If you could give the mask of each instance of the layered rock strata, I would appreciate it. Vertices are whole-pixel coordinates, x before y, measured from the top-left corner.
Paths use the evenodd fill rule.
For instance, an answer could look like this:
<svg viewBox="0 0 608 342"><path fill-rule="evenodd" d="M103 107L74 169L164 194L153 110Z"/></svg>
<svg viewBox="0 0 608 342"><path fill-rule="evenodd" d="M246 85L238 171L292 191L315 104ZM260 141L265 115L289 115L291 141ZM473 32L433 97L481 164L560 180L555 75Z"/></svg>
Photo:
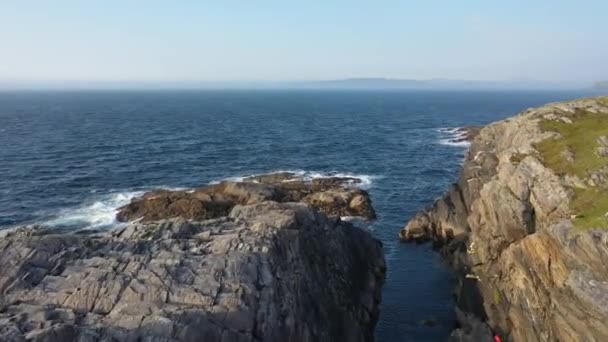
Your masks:
<svg viewBox="0 0 608 342"><path fill-rule="evenodd" d="M457 182L430 207L415 215L399 235L403 241L432 241L450 263L457 275L456 297L462 328L452 335L454 341L492 339L494 334L511 341L608 341L608 220L597 212L608 212L604 204L607 198L605 170L608 160L602 155L604 135L608 135L608 98L594 98L554 104L526 111L512 118L489 125L481 130L469 149Z"/></svg>

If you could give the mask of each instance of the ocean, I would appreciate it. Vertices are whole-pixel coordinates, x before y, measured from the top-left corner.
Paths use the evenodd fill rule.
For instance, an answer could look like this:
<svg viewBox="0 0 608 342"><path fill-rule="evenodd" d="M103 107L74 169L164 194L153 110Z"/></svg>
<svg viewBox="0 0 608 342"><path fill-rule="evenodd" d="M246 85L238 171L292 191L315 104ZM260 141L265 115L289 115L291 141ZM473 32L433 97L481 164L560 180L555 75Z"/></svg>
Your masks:
<svg viewBox="0 0 608 342"><path fill-rule="evenodd" d="M379 218L365 227L383 242L388 265L388 272L377 331L377 341L444 341L455 325L450 274L429 245L403 245L397 239L398 232L416 211L432 203L456 178L467 143L450 143L455 128L467 125L483 125L515 114L527 108L550 102L594 95L591 91L236 91L6 92L0 92L0 229L26 224L45 224L58 230L109 229L115 225L115 209L147 190L157 188L189 188L226 179L277 171L295 171L311 178L329 175L347 175L362 179L362 184L370 193Z"/></svg>

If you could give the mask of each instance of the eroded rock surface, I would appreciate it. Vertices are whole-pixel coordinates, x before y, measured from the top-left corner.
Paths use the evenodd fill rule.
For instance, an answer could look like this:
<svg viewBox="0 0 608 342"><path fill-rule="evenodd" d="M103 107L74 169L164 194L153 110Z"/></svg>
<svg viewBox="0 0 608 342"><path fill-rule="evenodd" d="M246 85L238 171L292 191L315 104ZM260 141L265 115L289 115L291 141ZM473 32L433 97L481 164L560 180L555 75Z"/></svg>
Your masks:
<svg viewBox="0 0 608 342"><path fill-rule="evenodd" d="M131 217L123 213L123 218L144 216L145 220L126 224L122 228L103 233L85 234L58 234L40 227L23 227L0 237L0 341L323 341L372 341L377 318L385 267L381 244L367 232L335 217L329 217L307 204L275 201L281 189L261 183L225 183L200 192L154 192L146 194L140 201L148 201L145 205L130 209Z"/></svg>
<svg viewBox="0 0 608 342"><path fill-rule="evenodd" d="M117 217L122 221L128 221L139 219L146 221L153 221L162 218L180 217L199 220L226 216L231 209L237 205L242 205L264 201L289 202L303 202L311 205L327 215L336 216L355 216L370 219L375 219L375 213L369 196L366 191L354 186L359 183L360 179L345 177L333 177L305 180L292 173L286 172L248 177L242 182L223 182L219 184L207 186L189 191L175 191L161 190L149 192L119 210Z"/></svg>
<svg viewBox="0 0 608 342"><path fill-rule="evenodd" d="M586 180L567 174L557 174L544 165L536 145L556 134L541 129L540 122L545 121L572 124L584 113L605 114L608 123L608 101L605 97L552 104L523 112L519 115L483 128L470 147L457 183L451 186L447 193L429 208L416 214L399 234L403 241L433 241L451 264L457 275L456 297L458 307L464 312L459 315L463 328L452 335L454 341L478 341L478 334L498 334L503 340L522 341L608 341L608 220L594 229L582 229L573 227L573 220L578 219L576 210L570 205L575 192L593 186L605 186L597 172L586 175ZM604 156L604 139L600 138L595 148L594 142L588 145L591 152ZM562 155L564 168L569 168L568 163L576 163L579 156L572 154L567 158ZM481 321L486 322L489 330L482 329Z"/></svg>

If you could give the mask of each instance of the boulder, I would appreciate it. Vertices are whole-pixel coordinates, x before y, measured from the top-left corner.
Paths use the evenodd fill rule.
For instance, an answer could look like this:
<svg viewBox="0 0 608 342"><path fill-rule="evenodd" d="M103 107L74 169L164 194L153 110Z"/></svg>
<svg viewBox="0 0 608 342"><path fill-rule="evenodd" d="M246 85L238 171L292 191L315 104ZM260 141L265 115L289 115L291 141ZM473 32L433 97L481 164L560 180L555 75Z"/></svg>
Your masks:
<svg viewBox="0 0 608 342"><path fill-rule="evenodd" d="M400 233L400 239L405 242L411 241L416 242L427 242L430 238L430 233L428 230L431 226L430 220L427 214L423 212L420 212L413 218L409 221L407 225Z"/></svg>

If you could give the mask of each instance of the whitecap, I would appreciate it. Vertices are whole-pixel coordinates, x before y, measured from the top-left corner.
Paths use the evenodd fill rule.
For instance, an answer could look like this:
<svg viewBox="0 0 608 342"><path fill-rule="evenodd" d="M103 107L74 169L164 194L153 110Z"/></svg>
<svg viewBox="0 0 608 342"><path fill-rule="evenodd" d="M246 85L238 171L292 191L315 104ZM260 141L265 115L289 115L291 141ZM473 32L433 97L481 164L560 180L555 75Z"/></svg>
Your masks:
<svg viewBox="0 0 608 342"><path fill-rule="evenodd" d="M461 147L466 148L470 146L470 142L468 141L455 141L452 139L440 139L439 142L439 144L447 146Z"/></svg>
<svg viewBox="0 0 608 342"><path fill-rule="evenodd" d="M467 136L467 132L462 129L462 127L441 127L434 130L439 133L439 144L447 146L466 148L470 147L470 141L464 140Z"/></svg>
<svg viewBox="0 0 608 342"><path fill-rule="evenodd" d="M460 127L441 127L443 128L438 128L435 130L441 133L453 134L459 132L459 130L462 128Z"/></svg>

